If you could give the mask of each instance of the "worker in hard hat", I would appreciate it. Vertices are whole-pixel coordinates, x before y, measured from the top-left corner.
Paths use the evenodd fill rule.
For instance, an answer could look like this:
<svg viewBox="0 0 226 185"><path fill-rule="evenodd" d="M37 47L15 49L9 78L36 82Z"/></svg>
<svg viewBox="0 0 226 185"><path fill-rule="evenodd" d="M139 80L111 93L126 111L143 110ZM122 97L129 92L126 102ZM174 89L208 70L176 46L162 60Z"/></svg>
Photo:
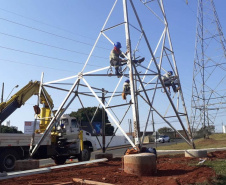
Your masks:
<svg viewBox="0 0 226 185"><path fill-rule="evenodd" d="M119 70L119 67L124 65L127 64L127 60L123 59L125 60L121 59L126 57L124 56L130 51L127 51L123 54L121 50L120 51L121 45L121 43L120 42L116 42L114 45L114 48L111 50L110 55L110 65L115 67L115 74L119 77L121 77L122 74L121 73ZM143 58L139 60L133 60L134 63L140 63L144 61L146 59L144 58Z"/></svg>
<svg viewBox="0 0 226 185"><path fill-rule="evenodd" d="M177 78L176 76L173 76L173 72L171 71L169 71L163 75L162 78L163 81L165 86L168 87L168 91L170 92L170 87L171 85L174 92L179 92L177 91L181 88L180 87L176 87L176 84L178 83L174 82L178 79Z"/></svg>
<svg viewBox="0 0 226 185"><path fill-rule="evenodd" d="M123 86L123 90L122 95L123 100L126 100L126 96L129 94L131 94L130 89L130 80L128 79L124 82Z"/></svg>

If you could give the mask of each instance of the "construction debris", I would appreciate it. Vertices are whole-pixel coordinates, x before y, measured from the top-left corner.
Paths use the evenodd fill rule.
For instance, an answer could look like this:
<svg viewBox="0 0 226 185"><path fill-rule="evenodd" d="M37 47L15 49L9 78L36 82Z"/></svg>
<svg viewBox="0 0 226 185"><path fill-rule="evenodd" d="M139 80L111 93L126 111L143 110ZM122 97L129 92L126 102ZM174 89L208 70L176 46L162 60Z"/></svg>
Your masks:
<svg viewBox="0 0 226 185"><path fill-rule="evenodd" d="M78 182L82 184L84 183L84 184L99 185L112 185L114 184L100 182L88 180L86 180L78 178L73 178L74 183L75 182Z"/></svg>

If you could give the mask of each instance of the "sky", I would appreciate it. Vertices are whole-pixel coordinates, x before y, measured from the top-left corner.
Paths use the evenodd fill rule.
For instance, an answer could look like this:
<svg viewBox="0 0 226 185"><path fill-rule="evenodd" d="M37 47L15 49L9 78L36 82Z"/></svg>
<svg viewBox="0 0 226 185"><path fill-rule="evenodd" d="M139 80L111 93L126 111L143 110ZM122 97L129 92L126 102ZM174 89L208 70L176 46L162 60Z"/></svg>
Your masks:
<svg viewBox="0 0 226 185"><path fill-rule="evenodd" d="M4 88L3 99L5 100L30 81L41 80L41 74L44 73L44 82L52 81L76 75L81 71L107 17L115 1L111 0L88 1L70 0L65 1L55 0L42 1L32 0L0 0L1 5L0 12L0 23L1 27L0 36L0 63L1 67L0 78L0 88L4 82ZM170 33L184 95L186 106L190 114L191 104L193 66L195 47L196 25L196 18L197 0L188 0L188 5L182 0L173 0L164 2ZM11 126L16 126L20 130L24 131L24 121L34 121L34 114L33 107L37 101L37 97L35 96L26 101L25 105L15 111L6 121L10 121ZM112 48L112 44L105 39L101 38L94 55L88 64L85 71L91 71L109 65L109 53ZM215 5L221 24L224 33L226 28L225 13L226 1L222 0L216 0ZM106 89L113 84L113 77L108 81L109 77L89 78L93 85L103 85ZM110 22L115 24L123 22L122 9L122 2L119 0L117 7L119 11L114 12ZM59 107L65 95L64 93L51 91L49 92L54 100L55 108ZM109 33L113 40L122 42L122 50L126 50L125 35L114 32ZM159 34L155 30L159 26L154 22L147 26L147 34L153 36L153 42L156 42L155 38ZM141 20L145 22L150 21L148 16L141 11L141 6L137 1L135 4L138 11L140 11ZM75 102L66 112L76 111L79 108ZM96 105L93 100L84 99L86 106L92 106ZM216 125L219 132L222 130L221 125L224 120L220 120ZM160 120L156 126L156 129L166 126ZM128 124L126 118L123 128L128 132ZM140 54L145 56L145 50L140 50ZM18 84L19 88L13 88Z"/></svg>

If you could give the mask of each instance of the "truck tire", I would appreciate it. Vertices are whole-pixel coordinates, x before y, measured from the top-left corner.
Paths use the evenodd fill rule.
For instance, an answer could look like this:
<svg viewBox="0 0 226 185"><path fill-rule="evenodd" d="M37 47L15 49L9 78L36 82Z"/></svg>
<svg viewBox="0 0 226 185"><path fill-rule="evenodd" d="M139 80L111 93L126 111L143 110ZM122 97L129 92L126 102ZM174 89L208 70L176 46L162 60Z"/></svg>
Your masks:
<svg viewBox="0 0 226 185"><path fill-rule="evenodd" d="M91 156L91 152L90 151L89 146L85 145L83 151L80 151L80 155L78 157L78 161L89 161Z"/></svg>
<svg viewBox="0 0 226 185"><path fill-rule="evenodd" d="M54 161L56 165L61 165L65 164L65 163L67 159L66 157L58 156L60 157L56 157L55 156Z"/></svg>
<svg viewBox="0 0 226 185"><path fill-rule="evenodd" d="M17 153L13 150L7 150L3 151L0 155L0 170L1 172L5 171L10 172L8 171L13 171L15 166L15 163L18 158L18 157Z"/></svg>

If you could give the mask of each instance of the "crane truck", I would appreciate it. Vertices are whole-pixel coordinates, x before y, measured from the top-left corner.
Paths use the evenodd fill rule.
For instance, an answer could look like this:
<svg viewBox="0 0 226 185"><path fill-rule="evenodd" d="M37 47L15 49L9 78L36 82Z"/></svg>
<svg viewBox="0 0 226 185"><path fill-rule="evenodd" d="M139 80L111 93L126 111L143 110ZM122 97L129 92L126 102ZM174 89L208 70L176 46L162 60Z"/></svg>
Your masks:
<svg viewBox="0 0 226 185"><path fill-rule="evenodd" d="M41 159L52 158L55 162L55 164L60 165L65 163L67 159L77 158L80 161L85 161L90 160L91 152L96 149L96 144L92 138L91 133L81 130L76 118L70 116L65 113L58 122L54 123L54 127L41 144L38 149L32 157L34 159ZM39 81L30 81L29 83L16 93L6 102L2 102L0 105L0 124L18 108L20 108L31 96L35 95L39 95L39 100L40 104L43 104L43 108L40 109L38 105L34 106L34 109L40 121L39 129L34 131L33 138L33 144L37 144L40 139L44 133L51 119L51 114L53 106L53 101L51 97L47 92L44 87L41 88ZM28 159L31 158L30 153L30 149L32 135L28 134L12 133L0 133L0 171L13 171L14 169L16 160Z"/></svg>

